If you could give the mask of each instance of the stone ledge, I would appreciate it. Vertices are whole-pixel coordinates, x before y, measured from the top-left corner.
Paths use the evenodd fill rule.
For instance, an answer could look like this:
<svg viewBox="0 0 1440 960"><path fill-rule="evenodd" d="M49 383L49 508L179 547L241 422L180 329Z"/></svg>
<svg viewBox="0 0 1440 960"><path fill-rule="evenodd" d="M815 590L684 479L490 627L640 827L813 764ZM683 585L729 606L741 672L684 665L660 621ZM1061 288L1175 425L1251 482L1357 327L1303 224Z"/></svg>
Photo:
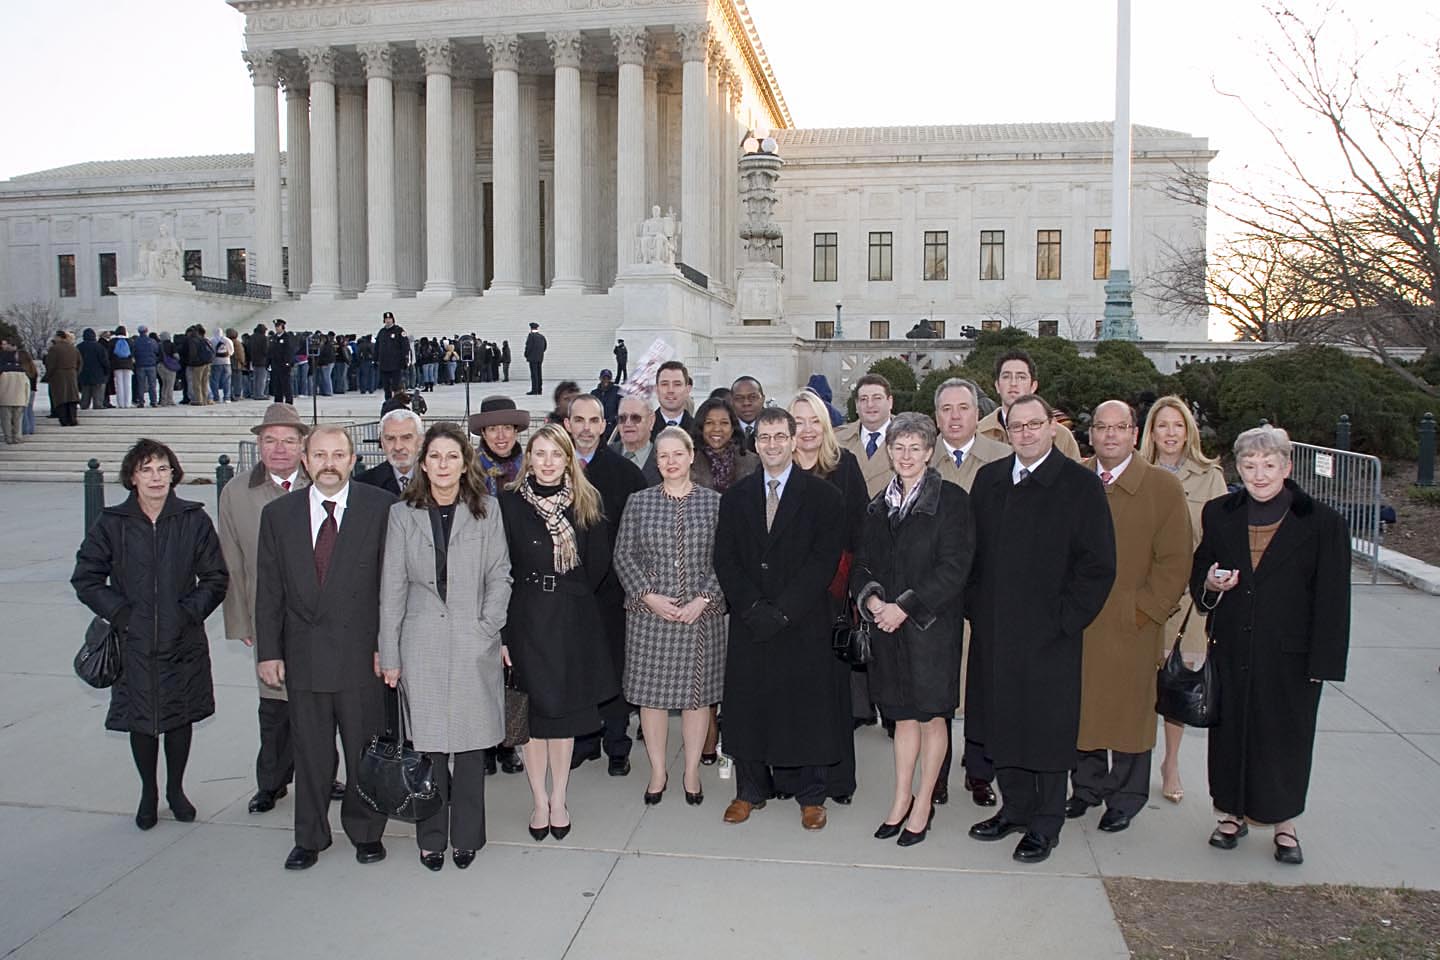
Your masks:
<svg viewBox="0 0 1440 960"><path fill-rule="evenodd" d="M1440 568L1391 549L1381 546L1379 556L1379 569L1409 586L1426 594L1440 596Z"/></svg>

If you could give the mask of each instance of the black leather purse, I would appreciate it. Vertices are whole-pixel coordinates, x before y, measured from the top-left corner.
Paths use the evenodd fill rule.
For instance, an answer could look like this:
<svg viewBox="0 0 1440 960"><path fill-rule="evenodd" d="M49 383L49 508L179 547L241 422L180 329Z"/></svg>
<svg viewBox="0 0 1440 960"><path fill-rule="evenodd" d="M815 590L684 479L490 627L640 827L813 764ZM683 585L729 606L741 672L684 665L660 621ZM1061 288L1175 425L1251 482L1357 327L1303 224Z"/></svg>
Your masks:
<svg viewBox="0 0 1440 960"><path fill-rule="evenodd" d="M1181 642L1194 607L1193 603L1183 620L1171 651L1157 673L1157 692L1156 711L1167 720L1188 726L1204 728L1217 726L1220 722L1218 678L1212 664L1213 640L1211 636L1204 662L1199 668L1193 670L1186 666L1180 651Z"/></svg>
<svg viewBox="0 0 1440 960"><path fill-rule="evenodd" d="M415 749L405 735L406 704L401 689L387 690L387 728L383 734L373 734L361 757L355 783L358 796L372 809L390 818L414 823L431 817L443 808L445 800L435 781L430 758ZM396 723L390 723L392 708Z"/></svg>
<svg viewBox="0 0 1440 960"><path fill-rule="evenodd" d="M514 747L522 745L530 740L529 713L529 694L519 689L511 666L504 669L504 695L505 735L501 745L507 747Z"/></svg>
<svg viewBox="0 0 1440 960"><path fill-rule="evenodd" d="M76 675L92 687L101 689L110 687L120 678L123 668L120 631L102 617L95 616L87 628L82 646L75 656L73 664Z"/></svg>
<svg viewBox="0 0 1440 960"><path fill-rule="evenodd" d="M852 666L863 666L871 660L871 640L869 630L869 622L860 617L852 604L845 614L837 616L832 626L832 651L839 660Z"/></svg>

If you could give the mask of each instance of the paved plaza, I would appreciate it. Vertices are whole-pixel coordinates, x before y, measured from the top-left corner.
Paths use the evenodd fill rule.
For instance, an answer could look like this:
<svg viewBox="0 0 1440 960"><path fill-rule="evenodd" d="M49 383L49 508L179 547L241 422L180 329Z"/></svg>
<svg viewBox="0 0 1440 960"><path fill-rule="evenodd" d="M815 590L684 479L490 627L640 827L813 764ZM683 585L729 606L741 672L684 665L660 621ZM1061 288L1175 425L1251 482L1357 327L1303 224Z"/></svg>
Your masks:
<svg viewBox="0 0 1440 960"><path fill-rule="evenodd" d="M639 743L629 778L609 778L602 764L588 763L571 780L572 833L562 842L533 843L525 832L530 799L523 775L488 779L488 844L468 871L422 869L409 826L391 825L388 861L371 867L356 864L332 806L337 842L308 873L286 873L281 865L292 843L290 798L264 817L248 816L256 738L256 694L249 651L225 639L218 614L210 620L218 714L197 728L186 787L200 814L195 824L178 824L163 807L159 826L143 834L132 823L139 788L125 737L102 730L107 695L75 679L69 665L89 616L67 584L82 528L79 484L0 483L0 522L9 546L0 559L0 758L0 957L35 958L201 956L211 960L281 952L293 956L437 956L514 958L723 957L890 957L1125 958L1128 954L1101 881L1116 875L1201 881L1440 886L1440 672L1440 600L1396 585L1357 586L1348 681L1326 685L1308 813L1299 823L1307 861L1299 870L1272 861L1268 831L1257 831L1233 853L1210 849L1203 732L1188 732L1182 766L1188 796L1178 807L1159 799L1158 762L1152 803L1124 834L1099 834L1093 816L1066 826L1056 855L1039 867L1021 868L1010 859L1013 842L985 845L966 838L966 827L985 816L956 785L927 842L906 850L870 836L887 811L892 776L889 743L877 727L857 734L860 787L852 807L830 806L830 826L816 834L801 830L796 804L773 802L741 827L720 822L734 785L704 767L705 805L687 807L677 787L655 808L641 804L647 765ZM671 726L670 782L680 781L678 723ZM214 487L186 486L181 494L214 509Z"/></svg>

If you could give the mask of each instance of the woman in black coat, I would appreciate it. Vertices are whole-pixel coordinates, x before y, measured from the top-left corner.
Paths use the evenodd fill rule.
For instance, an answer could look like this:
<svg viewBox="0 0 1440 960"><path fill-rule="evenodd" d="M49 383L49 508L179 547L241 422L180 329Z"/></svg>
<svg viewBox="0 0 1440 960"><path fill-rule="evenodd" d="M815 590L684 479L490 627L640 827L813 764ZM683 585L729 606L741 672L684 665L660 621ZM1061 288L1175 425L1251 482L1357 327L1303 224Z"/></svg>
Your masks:
<svg viewBox="0 0 1440 960"><path fill-rule="evenodd" d="M185 795L182 781L191 742L192 724L215 713L205 618L223 602L229 580L214 527L200 504L177 498L172 491L183 475L176 456L165 444L142 439L126 454L121 469L122 482L131 495L121 504L106 508L81 544L71 582L82 602L121 633L123 670L112 690L105 728L130 734L132 752L143 786L135 822L144 831L156 825L158 814L157 765L161 733L164 737L167 773L167 801L177 821L193 821L197 811Z"/></svg>
<svg viewBox="0 0 1440 960"><path fill-rule="evenodd" d="M1214 806L1222 817L1208 842L1221 849L1233 849L1248 832L1248 823L1274 825L1275 860L1296 866L1304 861L1293 821L1304 811L1310 775L1322 681L1345 679L1349 639L1351 554L1349 533L1343 517L1290 482L1291 444L1284 430L1265 425L1240 434L1233 447L1244 490L1209 502L1202 512L1202 539L1193 559L1191 589L1197 604L1208 611L1212 643L1209 655L1217 673L1220 724L1208 731L1209 781Z"/></svg>
<svg viewBox="0 0 1440 960"><path fill-rule="evenodd" d="M873 624L869 690L886 718L895 721L896 784L890 814L874 834L879 840L899 836L898 843L905 847L923 841L933 814L932 798L948 742L946 722L958 708L963 629L963 593L974 551L975 537L967 493L957 485L947 483L928 465L935 451L936 427L924 414L904 413L894 417L884 439L896 476L868 505L850 584L862 617ZM917 757L922 765L919 788L911 794Z"/></svg>
<svg viewBox="0 0 1440 960"><path fill-rule="evenodd" d="M572 828L566 796L575 737L601 729L598 705L618 695L620 686L604 635L600 610L595 594L610 568L610 547L600 494L586 479L567 431L556 424L545 424L529 437L520 476L499 498L509 548L513 586L502 639L519 688L530 694L530 740L525 746L525 766L534 802L529 829L534 840L563 839ZM547 790L547 766L552 780Z"/></svg>

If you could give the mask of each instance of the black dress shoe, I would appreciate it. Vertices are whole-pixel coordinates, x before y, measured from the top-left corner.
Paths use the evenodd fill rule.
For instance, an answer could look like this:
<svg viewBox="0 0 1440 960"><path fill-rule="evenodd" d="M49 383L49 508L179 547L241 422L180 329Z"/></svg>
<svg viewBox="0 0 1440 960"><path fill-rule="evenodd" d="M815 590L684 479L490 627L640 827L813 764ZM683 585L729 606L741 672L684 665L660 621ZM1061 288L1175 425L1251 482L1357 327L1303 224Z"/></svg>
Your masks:
<svg viewBox="0 0 1440 960"><path fill-rule="evenodd" d="M512 749L508 751L501 753L499 758L501 771L511 775L523 772L524 768L523 762L517 750Z"/></svg>
<svg viewBox="0 0 1440 960"><path fill-rule="evenodd" d="M932 792L932 803L938 805L947 805L949 800L948 783L942 782L937 782Z"/></svg>
<svg viewBox="0 0 1440 960"><path fill-rule="evenodd" d="M550 835L557 840L563 840L571 830L573 824L567 824L561 827L550 823L549 828Z"/></svg>
<svg viewBox="0 0 1440 960"><path fill-rule="evenodd" d="M343 800L346 792L346 787L345 783L337 780L332 783L330 798L331 801L338 801Z"/></svg>
<svg viewBox="0 0 1440 960"><path fill-rule="evenodd" d="M830 798L836 803L842 805L851 805L853 802L853 794L843 794Z"/></svg>
<svg viewBox="0 0 1440 960"><path fill-rule="evenodd" d="M598 744L593 751L584 753L577 752L572 755L572 759L570 765L571 770L577 769L587 761L600 759L601 753Z"/></svg>
<svg viewBox="0 0 1440 960"><path fill-rule="evenodd" d="M364 842L355 844L357 862L361 864L370 864L380 862L386 858L386 850L381 841L372 842Z"/></svg>
<svg viewBox="0 0 1440 960"><path fill-rule="evenodd" d="M1106 832L1117 833L1126 829L1131 825L1132 816L1116 809L1107 809L1100 819L1098 826L1099 830Z"/></svg>
<svg viewBox="0 0 1440 960"><path fill-rule="evenodd" d="M1012 858L1018 862L1030 864L1042 862L1049 858L1052 849L1058 845L1058 840L1051 840L1033 832L1027 831L1015 848Z"/></svg>
<svg viewBox="0 0 1440 960"><path fill-rule="evenodd" d="M475 858L476 854L476 850L470 850L454 849L452 852L453 859L457 868L462 870L466 869L471 865Z"/></svg>
<svg viewBox="0 0 1440 960"><path fill-rule="evenodd" d="M718 752L703 753L702 751L700 761L702 765L715 765L718 761Z"/></svg>
<svg viewBox="0 0 1440 960"><path fill-rule="evenodd" d="M1236 848L1240 839L1248 835L1248 823L1232 820L1221 820L1209 838L1209 845L1224 850L1232 850ZM1227 831L1222 828L1228 825L1236 827L1235 831Z"/></svg>
<svg viewBox="0 0 1440 960"><path fill-rule="evenodd" d="M702 804L704 799L703 789L693 793L687 789L684 791L687 805L697 806Z"/></svg>
<svg viewBox="0 0 1440 960"><path fill-rule="evenodd" d="M966 790L971 793L973 801L977 806L986 807L996 806L997 798L991 783L982 779L966 778Z"/></svg>
<svg viewBox="0 0 1440 960"><path fill-rule="evenodd" d="M898 822L883 822L876 830L873 835L876 839L886 840L898 836L913 810L914 800L912 795L909 806Z"/></svg>
<svg viewBox="0 0 1440 960"><path fill-rule="evenodd" d="M997 815L974 825L968 831L970 837L984 841L998 841L1013 833L1026 830L1026 825L1004 819L1001 815Z"/></svg>
<svg viewBox="0 0 1440 960"><path fill-rule="evenodd" d="M295 846L285 860L284 867L288 870L305 870L315 865L318 859L318 851L302 847Z"/></svg>
<svg viewBox="0 0 1440 960"><path fill-rule="evenodd" d="M1277 832L1274 839L1274 859L1280 863L1290 865L1301 865L1304 861L1303 854L1298 839L1293 833L1285 832ZM1282 844L1279 839L1286 836L1293 841L1293 845Z"/></svg>
<svg viewBox="0 0 1440 960"><path fill-rule="evenodd" d="M484 772L486 776L494 776L497 772L497 765L495 752L492 750L484 750L482 756L484 768Z"/></svg>
<svg viewBox="0 0 1440 960"><path fill-rule="evenodd" d="M274 809L277 800L287 795L288 789L285 785L273 791L262 789L257 791L250 801L248 807L248 813L253 814L261 814Z"/></svg>
<svg viewBox="0 0 1440 960"><path fill-rule="evenodd" d="M531 826L527 826L530 836L537 842L541 842L549 835L550 829L548 825L538 828Z"/></svg>
<svg viewBox="0 0 1440 960"><path fill-rule="evenodd" d="M926 838L933 822L935 810L932 804L925 828L918 832L909 831L908 828L902 830L897 840L897 845L903 847L913 846L921 842Z"/></svg>
<svg viewBox="0 0 1440 960"><path fill-rule="evenodd" d="M628 757L621 756L617 757L610 757L608 763L608 774L613 777L620 777L627 776L631 771L631 764Z"/></svg>
<svg viewBox="0 0 1440 960"><path fill-rule="evenodd" d="M421 852L419 856L421 863L429 870L433 872L438 872L443 868L445 860L443 851L441 852Z"/></svg>
<svg viewBox="0 0 1440 960"><path fill-rule="evenodd" d="M143 792L135 817L136 826L143 831L147 831L153 828L158 822L158 796L146 796Z"/></svg>
<svg viewBox="0 0 1440 960"><path fill-rule="evenodd" d="M663 799L663 795L668 785L668 775L665 781L659 791L645 791L643 795L643 800L645 805L658 805Z"/></svg>
<svg viewBox="0 0 1440 960"><path fill-rule="evenodd" d="M1072 796L1066 801L1065 810L1065 817L1068 819L1074 819L1082 817L1094 806L1099 804L1092 804L1076 796Z"/></svg>
<svg viewBox="0 0 1440 960"><path fill-rule="evenodd" d="M773 794L774 799L783 801L793 799L794 794L778 791Z"/></svg>
<svg viewBox="0 0 1440 960"><path fill-rule="evenodd" d="M183 823L193 822L197 815L197 810L181 790L171 793L167 792L167 802L176 820Z"/></svg>

